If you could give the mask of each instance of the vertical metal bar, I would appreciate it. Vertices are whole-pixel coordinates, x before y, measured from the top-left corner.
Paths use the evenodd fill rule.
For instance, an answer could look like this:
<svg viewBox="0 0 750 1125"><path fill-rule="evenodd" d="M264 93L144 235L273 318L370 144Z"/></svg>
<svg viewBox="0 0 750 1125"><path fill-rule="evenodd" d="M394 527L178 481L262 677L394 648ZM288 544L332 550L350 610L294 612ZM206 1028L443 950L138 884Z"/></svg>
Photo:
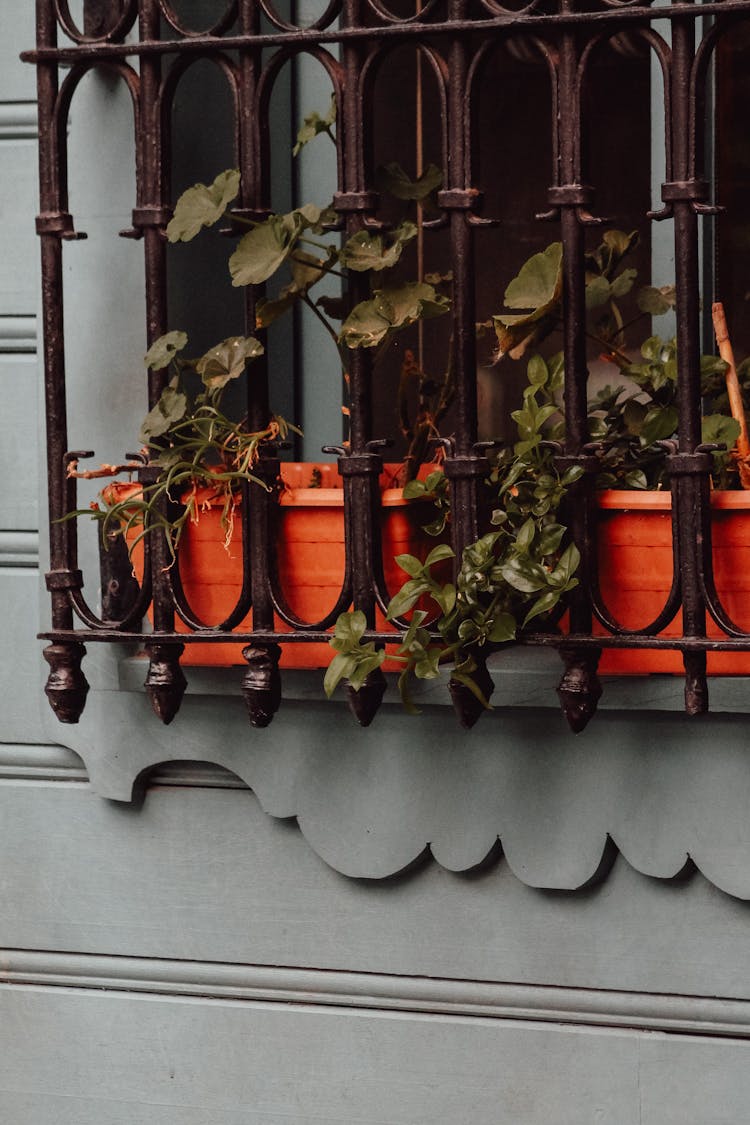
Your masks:
<svg viewBox="0 0 750 1125"><path fill-rule="evenodd" d="M248 578L252 601L253 631L259 635L258 640L242 649L248 666L243 679L242 691L251 722L255 727L267 727L280 705L281 683L278 667L281 650L277 643L262 644L262 633L274 629L274 614L269 569L275 563L276 552L271 546L273 497L258 486L246 482L243 492L243 566L246 587ZM266 201L262 194L270 187L263 165L258 118L258 85L262 64L262 53L256 46L239 51L238 70L238 161L241 174L241 208L254 215ZM269 386L266 356L254 367L252 377L247 380L247 415L250 428L258 431L268 425L270 414ZM239 31L245 35L257 35L260 25L260 9L255 0L241 0L239 7ZM261 458L255 474L272 487L278 475L279 463L276 457ZM254 332L257 293L248 288L245 292L245 328L248 335Z"/></svg>
<svg viewBox="0 0 750 1125"><path fill-rule="evenodd" d="M261 53L257 46L240 50L238 65L239 143L238 159L241 176L240 208L250 215L257 215L259 208L268 202L262 195L269 188L263 181L258 120L258 81L262 64ZM269 494L252 485L245 489L243 508L245 520L249 522L249 556L244 558L245 566L250 566L254 630L271 631L274 622L273 607L268 578L268 565L271 554L269 546ZM260 430L268 425L270 414L269 386L267 360L265 356L253 368L252 376L246 382L246 406L249 429ZM255 0L242 0L239 13L241 34L256 35L259 29L260 10ZM256 293L248 287L245 291L245 328L247 335L255 332ZM278 474L278 461L274 457L259 462L257 475L273 484Z"/></svg>
<svg viewBox="0 0 750 1125"><path fill-rule="evenodd" d="M140 80L140 108L141 134L137 141L140 146L140 164L139 203L144 212L160 216L165 203L164 194L165 175L160 108L161 56L148 52L141 57ZM164 644L156 640L146 646L150 661L145 685L155 712L164 723L171 722L179 708L187 683L178 662L184 646L178 643ZM143 225L147 338L149 345L167 331L166 245L161 224L157 221ZM151 557L153 600L154 633L173 631L175 618L168 572L172 562L167 542L160 528L152 532ZM142 0L139 15L140 42L156 41L160 34L160 13L158 0ZM149 371L148 382L149 408L154 406L167 382L167 370Z"/></svg>
<svg viewBox="0 0 750 1125"><path fill-rule="evenodd" d="M341 460L347 511L347 548L351 561L354 608L364 612L370 628L375 625L375 603L373 559L376 542L374 513L378 495L377 478L382 466L382 458L369 448L372 437L372 355L368 349L349 350L350 427L349 432L349 455ZM343 111L339 125L343 135L343 190L335 195L335 205L345 214L345 235L350 238L365 226L365 213L372 208L375 201L366 191L362 152L363 127L359 80L363 59L361 44L348 40L342 46L343 86ZM350 273L348 299L354 305L370 297L369 281L364 274ZM360 0L343 0L342 25L352 29L360 24Z"/></svg>
<svg viewBox="0 0 750 1125"><path fill-rule="evenodd" d="M57 136L56 104L58 93L57 63L39 61L37 72L39 139L40 213L37 221L37 230L41 240L42 305L50 548L50 570L47 576L47 586L50 592L52 624L55 630L72 629L73 613L67 590L81 579L74 571L73 544L69 524L59 522L65 511L66 483L67 418L65 380L62 241L63 235L72 233L72 224L66 212L65 175L61 173ZM88 685L80 666L86 648L80 643L54 643L43 651L50 669L45 691L55 713L62 722L77 722L84 708ZM57 21L51 0L39 0L37 7L37 44L41 47L55 47L57 43Z"/></svg>
<svg viewBox="0 0 750 1125"><path fill-rule="evenodd" d="M464 36L457 35L451 40L448 52L448 160L446 190L439 195L439 204L448 210L453 278L452 345L455 376L455 446L445 465L445 472L451 482L452 512L452 543L458 567L466 546L479 537L478 504L478 482L487 475L488 465L485 457L476 453L477 429L477 378L474 238L469 219L477 196L468 180L470 165L467 151L470 116L466 106L469 64L472 56L471 49ZM458 21L466 18L468 11L466 0L451 0L448 10L449 19Z"/></svg>
<svg viewBox="0 0 750 1125"><path fill-rule="evenodd" d="M595 543L592 536L593 476L594 464L583 448L589 440L587 403L588 379L586 335L585 242L581 208L587 201L587 193L581 181L581 110L578 86L578 44L576 32L566 30L561 35L558 78L559 87L558 152L560 187L558 193L563 253L563 325L565 454L559 461L560 469L579 464L585 475L571 488L567 510L567 521L581 556L581 580L571 595L569 612L570 628L573 633L590 634L593 622L589 577L592 571L590 555ZM561 651L566 670L557 690L565 716L574 732L582 730L594 712L602 692L596 673L600 650L578 650L565 647Z"/></svg>
<svg viewBox="0 0 750 1125"><path fill-rule="evenodd" d="M350 422L348 455L339 459L339 469L344 478L344 509L347 568L352 577L353 608L364 613L369 627L375 625L375 558L380 563L381 542L379 516L379 475L382 470L382 457L377 453L372 432L372 354L362 348L349 351L349 396ZM360 78L366 50L359 42L347 40L342 45L343 111L337 127L343 132L341 190L334 195L334 206L345 215L345 235L349 238L365 227L365 216L376 207L377 197L367 190L363 157L364 115L360 89ZM385 692L385 678L378 669L369 675L358 693L349 686L349 705L361 725L370 725ZM370 297L369 282L362 274L350 274L347 297L352 306ZM341 17L342 27L349 28L360 26L362 21L360 0L344 0Z"/></svg>
<svg viewBox="0 0 750 1125"><path fill-rule="evenodd" d="M701 439L700 317L698 223L695 207L696 182L691 157L695 140L691 137L690 74L695 48L694 18L686 17L672 21L672 79L671 83L673 184L664 194L671 197L674 218L677 358L678 368L678 457L691 457L699 447ZM706 548L710 549L710 506L709 483L710 459L699 457L673 477L673 502L676 506L683 610L683 630L686 637L706 636L706 614L700 579L701 559ZM700 714L708 709L705 653L685 653L685 707L689 714Z"/></svg>

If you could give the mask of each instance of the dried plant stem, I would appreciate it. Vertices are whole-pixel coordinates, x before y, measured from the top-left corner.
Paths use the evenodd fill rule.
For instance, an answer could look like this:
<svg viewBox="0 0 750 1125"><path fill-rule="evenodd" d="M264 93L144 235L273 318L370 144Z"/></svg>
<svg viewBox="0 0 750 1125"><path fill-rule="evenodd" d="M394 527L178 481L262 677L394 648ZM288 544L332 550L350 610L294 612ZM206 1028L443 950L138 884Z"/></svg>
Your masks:
<svg viewBox="0 0 750 1125"><path fill-rule="evenodd" d="M712 305L712 319L719 352L722 359L728 365L725 378L732 417L739 423L740 431L736 444L735 456L743 489L750 489L750 441L747 424L731 341L729 336L724 308L722 302L717 302Z"/></svg>

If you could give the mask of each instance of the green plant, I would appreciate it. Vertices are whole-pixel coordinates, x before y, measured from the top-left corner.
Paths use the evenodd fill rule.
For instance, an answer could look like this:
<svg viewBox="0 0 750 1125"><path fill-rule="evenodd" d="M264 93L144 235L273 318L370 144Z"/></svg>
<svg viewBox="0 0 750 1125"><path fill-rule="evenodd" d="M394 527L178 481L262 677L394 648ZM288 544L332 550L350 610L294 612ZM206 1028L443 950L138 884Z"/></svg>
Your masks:
<svg viewBox="0 0 750 1125"><path fill-rule="evenodd" d="M568 540L566 527L557 517L568 489L582 474L576 466L561 474L555 468L552 451L544 436L548 423L557 412L555 395L562 382L562 362L559 356L549 364L537 355L528 364L528 381L521 408L513 413L519 440L499 456L490 478L497 497L492 517L493 529L465 548L455 584L439 582L433 567L454 554L449 546L438 545L423 562L411 555L399 555L396 560L409 578L389 602L387 617L396 622L413 610L405 635L393 658L403 666L398 682L402 700L408 711L417 712L410 697L410 678L431 679L438 675L441 664L452 663L452 679L468 688L484 706L489 706L476 674L493 648L511 641L535 619L549 619L559 607L565 595L577 585L578 551ZM324 686L329 697L343 677L357 690L377 664L374 645L362 641L364 628L352 629L352 613L340 615L331 645L339 653L326 674ZM440 611L430 630L425 627L430 614L415 605L427 595Z"/></svg>
<svg viewBox="0 0 750 1125"><path fill-rule="evenodd" d="M410 678L433 679L444 662L453 663L452 677L489 706L476 675L491 648L511 641L535 619L548 619L558 613L566 594L577 585L578 552L558 517L568 489L582 473L572 468L561 476L555 466L550 444L565 437L560 408L564 373L561 353L546 360L536 352L529 360L522 406L512 414L519 440L500 454L491 477L498 498L491 522L495 527L465 549L455 584L439 584L432 571L436 563L453 554L449 548L436 548L424 563L409 555L396 560L409 577L388 607L388 619L396 620L413 611L404 639L394 658L404 666L398 683L404 704L414 711L409 694ZM600 461L599 487L660 488L665 480L665 451L661 443L673 435L677 425L677 361L675 341L649 336L640 346L640 361L632 358L626 336L640 320L669 312L675 305L674 287L643 286L635 293L636 313L628 323L621 305L633 288L638 272L624 263L638 241L637 232L608 231L586 259L587 336L602 349L602 359L616 367L628 383L603 387L589 402L589 431ZM562 327L562 245L557 242L529 258L505 290L505 305L514 311L500 313L478 328L494 327L498 357L521 358ZM714 453L714 482L724 486L735 479L731 454L740 426L726 411L725 361L708 354L701 358L702 389L711 410L703 419L703 441L726 447ZM373 670L376 650L352 632L346 613L338 619L333 646L346 642L346 660L331 665L325 686L329 696L344 676L357 690L364 681L363 668ZM431 493L436 499L437 517L428 530L439 534L451 510L446 484L430 480L409 484L403 495L416 498ZM428 614L415 604L428 595L440 613L427 630ZM746 389L750 379L750 362L739 367Z"/></svg>
<svg viewBox="0 0 750 1125"><path fill-rule="evenodd" d="M231 169L220 173L210 185L196 184L180 195L166 233L170 243L186 242L225 219L242 233L228 260L233 287L261 286L278 279L277 292L257 300L255 330L261 333L298 303L307 306L324 326L336 347L345 379L351 350L374 349L377 363L385 355L395 335L412 324L445 314L450 306L450 278L402 280L393 272L408 245L418 236L418 225L405 214L387 233L363 229L341 241L329 231L338 218L333 210L310 203L256 222L231 212L240 190L240 173ZM127 534L140 524L137 536L130 535L130 551L149 528L161 527L173 552L188 521L197 518L196 489L207 484L222 501L222 518L230 535L236 492L243 479L262 484L252 470L264 446L296 429L277 415L260 431L249 431L246 419L233 419L223 411L222 400L227 383L245 375L248 364L263 354L263 344L253 336L236 336L222 341L196 360L183 357L188 336L176 330L156 340L144 360L151 370L169 369L170 380L140 429L148 462L162 471L157 481L125 499L106 502L112 491L103 490L104 508L93 511L107 533L119 527ZM404 476L414 476L453 394L450 372L435 383L414 366L402 370L399 409L403 428L410 440ZM440 173L432 165L414 182L395 163L380 170L381 185L408 209L423 206L442 181ZM345 280L355 274L370 276L370 296L348 309L341 298L323 295L315 299L314 289L329 275ZM334 110L327 115L309 114L299 132L295 152L320 133L333 137ZM418 410L414 425L407 420L405 382L416 378ZM82 472L73 464L70 474L89 477L136 466L103 466L101 470ZM203 382L201 391L190 393L195 374Z"/></svg>
<svg viewBox="0 0 750 1125"><path fill-rule="evenodd" d="M244 420L229 419L220 406L228 384L244 375L248 363L263 354L263 347L255 337L234 337L226 339L199 358L191 359L181 356L189 340L184 332L174 331L159 338L144 357L148 370L168 370L171 377L154 408L145 417L139 432L151 466L160 470L157 479L118 500L111 489L103 489L104 508L95 508L93 514L101 520L103 541L107 544L109 535L119 530L128 537L130 554L149 529L159 527L163 530L172 556L186 525L200 516L199 488L208 488L213 499L222 503L222 523L231 539L237 488L245 479L268 488L253 472L263 444L285 438L295 428L279 416L273 416L262 431L249 431ZM191 375L200 377L203 389L193 394L188 386ZM78 476L93 476L99 473L80 473L75 465L71 471Z"/></svg>
<svg viewBox="0 0 750 1125"><path fill-rule="evenodd" d="M601 348L601 360L615 366L628 383L604 386L589 402L589 436L598 443L601 463L600 487L661 488L665 481L665 451L659 443L673 436L677 425L677 342L650 335L637 346L641 359L634 358L628 342L636 325L645 319L662 315L675 308L675 291L673 286L644 286L635 291L635 314L626 323L622 311L622 302L633 289L638 271L623 264L638 243L638 232L606 231L599 247L586 256L587 337ZM531 256L505 290L505 304L516 311L497 314L491 321L497 337L498 357L521 358L530 348L538 346L562 327L562 244L554 243L541 252ZM724 376L728 365L714 354L701 356L702 388L706 405L702 441L725 445L730 452L739 434L739 424L729 415ZM714 483L723 488L737 481L730 453L718 451L714 457ZM746 384L750 376L750 364L744 363L739 370ZM559 424L553 437L562 437L562 428Z"/></svg>

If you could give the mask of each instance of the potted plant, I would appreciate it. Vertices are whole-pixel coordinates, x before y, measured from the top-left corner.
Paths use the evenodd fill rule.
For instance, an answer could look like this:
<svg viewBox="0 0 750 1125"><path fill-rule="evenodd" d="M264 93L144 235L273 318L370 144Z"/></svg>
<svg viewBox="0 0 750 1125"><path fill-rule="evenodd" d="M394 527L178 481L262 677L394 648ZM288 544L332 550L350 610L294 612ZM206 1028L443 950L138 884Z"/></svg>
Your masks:
<svg viewBox="0 0 750 1125"><path fill-rule="evenodd" d="M415 614L400 653L402 696L409 707L408 677L433 678L442 662L455 662L451 689L472 692L480 708L487 706L492 684L483 659L493 647L513 640L533 619L559 619L565 596L575 585L578 554L567 541L563 515L557 516L574 475L558 476L550 446L564 434L558 401L563 377L561 354L545 360L537 352L529 362L522 408L514 413L519 441L501 456L493 476L499 492L493 520L503 531L489 533L465 550L456 587L434 582L429 560L423 565L408 557L400 561L409 578L389 606L389 617L397 617L427 591L440 608L439 643L423 629L420 614ZM626 332L644 317L664 314L674 306L674 289L645 286L636 293L637 315L625 324L620 303L633 287L637 271L623 265L638 236L610 230L587 260L586 288L590 335L602 350L602 361L615 367L628 382L600 387L589 403L589 428L599 461L599 587L608 613L619 625L636 630L655 620L667 600L672 582L671 496L665 487L666 443L676 430L676 342L648 336L635 358L626 345ZM703 391L712 408L703 418L703 441L715 447L713 506L714 572L721 601L735 621L750 623L750 598L743 588L750 537L750 496L736 489L748 455L747 433L739 452L732 449L743 429L737 384L731 412L725 380L734 360L705 355L702 359ZM506 289L505 300L512 310L493 317L500 358L519 359L553 333L562 320L562 246L554 244L529 259ZM363 640L364 624L349 615L340 619L332 645L336 651L325 682L329 695L343 677L357 685L382 656ZM605 650L598 667L605 672L683 671L681 655L676 651ZM712 673L748 674L750 666L748 655L710 653L707 666ZM679 615L665 630L666 635L682 632ZM748 363L739 368L741 378L748 379ZM708 635L722 635L712 622Z"/></svg>
<svg viewBox="0 0 750 1125"><path fill-rule="evenodd" d="M224 411L224 395L230 383L252 376L252 364L263 355L263 344L254 335L227 338L197 359L186 358L187 334L175 330L156 340L145 357L148 369L167 372L168 383L140 429L148 471L133 462L115 469L138 470L141 483L109 484L95 515L102 520L104 540L122 530L137 573L143 571L144 536L155 531L166 536L174 570L171 580L182 612L177 629L188 632L195 624L215 627L231 616L241 594L243 541L237 516L247 485L276 493L280 598L288 605L292 620L324 626L337 606L345 571L342 479L333 465L282 463L270 479L263 466L274 461L278 445L294 427L275 415L257 432ZM419 229L406 215L387 233L363 230L339 244L328 233L337 215L310 204L256 222L231 213L241 185L238 171L227 170L210 185L196 184L179 198L166 232L170 242L187 241L225 219L244 231L228 262L233 286L262 286L287 272L288 281L256 304L256 331L261 332L299 303L312 310L334 340L345 378L350 349L387 350L395 334L418 321L442 315L450 308L450 278L398 281L392 272ZM401 484L411 481L413 499L422 499L442 482L424 459L453 394L450 369L438 380L428 378L408 349L402 365L398 407L409 450L401 465L386 466L381 479L382 540L386 586L397 586L393 557L408 549L424 558L422 519L407 514ZM395 164L381 170L381 183L406 209L421 205L440 184L440 174L430 166L415 183ZM348 274L369 275L371 296L345 311L342 300L315 296L314 289L325 277ZM240 645L188 645L186 662L231 663L239 660ZM328 658L326 645L288 645L281 662L289 666L318 666ZM113 467L84 472L72 463L70 476L105 476ZM407 408L409 383L415 386L416 416L412 418ZM299 136L297 149L314 135L305 123ZM250 627L251 613L235 625ZM312 548L315 558L312 567L305 558Z"/></svg>

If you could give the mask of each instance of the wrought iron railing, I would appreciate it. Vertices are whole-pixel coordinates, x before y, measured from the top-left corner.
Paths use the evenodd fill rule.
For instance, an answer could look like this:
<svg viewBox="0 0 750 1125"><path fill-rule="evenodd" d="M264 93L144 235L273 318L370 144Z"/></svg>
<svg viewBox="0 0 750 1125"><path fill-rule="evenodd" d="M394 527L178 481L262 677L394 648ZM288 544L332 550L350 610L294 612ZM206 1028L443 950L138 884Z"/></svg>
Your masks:
<svg viewBox="0 0 750 1125"><path fill-rule="evenodd" d="M375 95L370 76L379 57L399 44L420 45L440 86L445 144L439 223L448 233L454 288L452 344L456 391L451 440L445 467L452 495L452 536L456 555L479 534L478 491L489 470L485 449L478 443L475 266L477 235L486 219L474 176L477 145L472 114L478 61L494 44L512 38L530 43L545 63L551 95L552 166L546 218L558 226L564 257L565 442L557 464L583 468L571 512L571 530L582 556L582 581L570 598L568 633L528 633L524 643L559 647L565 667L559 693L567 717L578 730L594 710L600 691L596 668L602 647L667 647L683 653L688 713L707 710L706 652L750 649L750 636L728 618L717 598L712 573L709 452L701 444L699 217L714 210L710 200L711 169L703 165L704 106L716 44L750 13L750 0L653 6L636 0L535 0L507 7L496 0L427 0L409 16L397 16L380 0L333 0L312 27L301 28L279 15L271 0L228 0L211 30L196 33L182 26L169 0L87 0L85 27L77 28L66 0L37 0L37 48L24 56L38 68L41 207L37 227L41 240L51 559L47 583L52 603L47 694L60 721L76 722L89 689L81 669L85 642L141 642L150 660L146 684L157 712L167 722L174 716L186 684L179 660L186 644L241 641L248 666L243 687L253 723L266 726L280 702L279 645L326 640L332 619L278 629L280 601L270 561L273 494L257 490L245 508L245 580L240 604L224 629L175 630L175 592L163 537L152 537L141 589L123 617L100 615L83 599L75 521L60 519L77 506L68 450L63 329L63 254L65 241L79 237L68 205L66 133L69 108L78 83L92 68L106 67L127 85L133 100L136 143L135 202L129 236L143 240L146 320L149 343L168 330L165 226L170 218L170 105L183 70L196 58L220 59L234 99L237 165L243 174L239 214L262 218L269 210L269 140L266 125L272 81L282 62L307 51L326 68L337 102L338 187L333 204L348 235L377 219L378 207L365 138ZM588 445L584 241L594 197L582 161L582 90L592 45L624 32L644 41L663 72L666 180L662 186L663 209L650 219L673 219L679 380L677 440L666 457L673 496L675 580L665 609L649 627L633 633L612 622L597 593L593 478L598 466ZM374 630L376 605L383 602L377 479L383 465L378 433L373 430L371 358L362 350L351 353L351 444L339 456L346 504L346 581L338 604L364 610L375 642L393 641L393 634ZM264 426L269 410L268 382L256 377L248 386L249 423ZM668 639L655 634L682 608L683 636ZM163 372L149 373L149 403L153 406L163 389ZM373 673L368 711L373 713L382 695L379 673ZM278 461L268 456L257 470L271 483L278 473ZM726 634L717 640L705 635L709 615ZM140 620L152 603L153 632L144 631ZM252 603L252 630L236 628ZM245 307L248 324L255 324L252 292ZM594 636L595 616L612 631ZM354 281L352 300L368 295Z"/></svg>

